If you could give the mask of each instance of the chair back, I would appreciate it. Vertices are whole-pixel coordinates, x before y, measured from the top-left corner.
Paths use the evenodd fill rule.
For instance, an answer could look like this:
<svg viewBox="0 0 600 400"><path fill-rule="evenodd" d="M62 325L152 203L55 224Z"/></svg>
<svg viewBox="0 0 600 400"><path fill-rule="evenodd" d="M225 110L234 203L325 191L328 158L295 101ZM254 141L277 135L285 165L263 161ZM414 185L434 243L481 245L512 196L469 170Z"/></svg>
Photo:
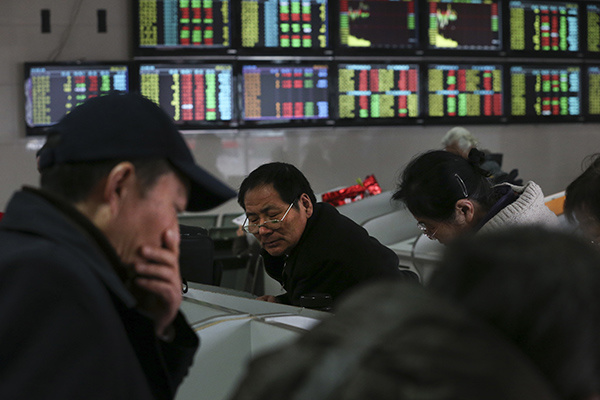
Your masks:
<svg viewBox="0 0 600 400"><path fill-rule="evenodd" d="M213 241L208 234L208 230L201 227L195 226L180 225L180 233L181 237L180 246L180 254L179 259L181 276L187 281L211 285L215 286L219 286L221 281L222 271L219 263L215 263L215 250Z"/></svg>

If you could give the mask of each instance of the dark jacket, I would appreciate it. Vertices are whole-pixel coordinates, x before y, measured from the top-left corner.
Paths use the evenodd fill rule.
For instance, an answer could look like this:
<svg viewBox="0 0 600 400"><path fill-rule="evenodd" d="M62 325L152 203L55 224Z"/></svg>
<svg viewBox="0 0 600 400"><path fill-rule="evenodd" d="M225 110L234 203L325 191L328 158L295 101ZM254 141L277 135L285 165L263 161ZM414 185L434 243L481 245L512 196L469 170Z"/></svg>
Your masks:
<svg viewBox="0 0 600 400"><path fill-rule="evenodd" d="M314 210L298 243L292 250L288 257L283 256L277 257L270 256L265 250L261 251L267 273L282 284L287 293L279 297L280 301L285 304L300 305L300 295L311 293L330 294L334 301L343 293L358 284L377 279L402 278L411 274L410 278L418 279L413 272L400 272L398 258L394 252L369 235L366 230L347 217L340 214L336 208L326 203L318 203L314 205Z"/></svg>
<svg viewBox="0 0 600 400"><path fill-rule="evenodd" d="M126 276L118 276L116 272L125 270L116 253L104 235L87 219L70 206L32 189L26 189L13 195L0 226L0 399L171 399L190 366L199 341L180 313L174 323L176 334L174 341L168 344L155 337L153 320L135 309L136 302L124 283Z"/></svg>
<svg viewBox="0 0 600 400"><path fill-rule="evenodd" d="M380 400L525 400L559 400L554 389L532 362L515 346L490 327L470 317L461 309L434 295L418 284L386 282L371 285L356 292L343 301L332 316L292 343L254 359L230 400L276 400L280 399L343 400L375 399Z"/></svg>

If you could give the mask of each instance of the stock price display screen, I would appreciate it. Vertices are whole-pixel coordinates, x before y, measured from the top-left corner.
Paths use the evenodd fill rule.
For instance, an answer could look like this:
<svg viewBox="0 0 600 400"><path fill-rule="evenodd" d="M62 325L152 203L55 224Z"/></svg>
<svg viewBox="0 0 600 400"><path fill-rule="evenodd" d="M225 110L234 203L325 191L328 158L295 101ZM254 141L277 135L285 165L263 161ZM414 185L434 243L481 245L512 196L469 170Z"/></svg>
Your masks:
<svg viewBox="0 0 600 400"><path fill-rule="evenodd" d="M415 48L417 44L417 20L414 0L340 0L339 22L340 26L340 42L343 47L382 48L398 49L409 48Z"/></svg>
<svg viewBox="0 0 600 400"><path fill-rule="evenodd" d="M230 121L233 117L233 94L232 65L190 65L184 66L152 64L140 65L140 82L141 94L152 100L164 110L179 124L190 122L211 121Z"/></svg>
<svg viewBox="0 0 600 400"><path fill-rule="evenodd" d="M510 70L511 100L511 116L518 117L579 116L581 112L581 101L580 68L576 66L567 67L561 66L511 66Z"/></svg>
<svg viewBox="0 0 600 400"><path fill-rule="evenodd" d="M417 65L383 64L339 64L338 69L338 113L340 119L369 118L402 118L419 116L419 70Z"/></svg>
<svg viewBox="0 0 600 400"><path fill-rule="evenodd" d="M600 3L598 4L587 4L587 51L593 53L600 54Z"/></svg>
<svg viewBox="0 0 600 400"><path fill-rule="evenodd" d="M509 5L510 13L510 51L556 52L579 52L579 41L578 32L580 23L579 18L579 9L577 3L567 2L533 1L521 0L523 1L510 1Z"/></svg>
<svg viewBox="0 0 600 400"><path fill-rule="evenodd" d="M323 49L329 47L328 12L327 0L241 0L241 12L242 30L241 35L242 47L247 48L315 49Z"/></svg>
<svg viewBox="0 0 600 400"><path fill-rule="evenodd" d="M502 45L501 36L501 25L498 0L459 0L442 2L429 0L429 49L484 50L501 50Z"/></svg>
<svg viewBox="0 0 600 400"><path fill-rule="evenodd" d="M29 69L29 76L26 82L26 118L27 126L32 127L48 126L57 123L64 115L89 98L100 96L115 91L127 92L129 85L129 74L128 67L124 65L100 66L52 66L36 66Z"/></svg>
<svg viewBox="0 0 600 400"><path fill-rule="evenodd" d="M138 0L138 21L138 41L140 49L182 49L221 48L230 46L231 23L230 18L230 0Z"/></svg>
<svg viewBox="0 0 600 400"><path fill-rule="evenodd" d="M600 116L600 66L589 66L588 69L588 114L592 116Z"/></svg>
<svg viewBox="0 0 600 400"><path fill-rule="evenodd" d="M497 65L451 65L429 64L428 69L428 115L432 117L498 117L503 116L502 66Z"/></svg>
<svg viewBox="0 0 600 400"><path fill-rule="evenodd" d="M262 66L252 65L245 65L242 72L243 78L243 117L245 121L292 120L329 119L329 74L328 67L324 65L287 66L277 65Z"/></svg>

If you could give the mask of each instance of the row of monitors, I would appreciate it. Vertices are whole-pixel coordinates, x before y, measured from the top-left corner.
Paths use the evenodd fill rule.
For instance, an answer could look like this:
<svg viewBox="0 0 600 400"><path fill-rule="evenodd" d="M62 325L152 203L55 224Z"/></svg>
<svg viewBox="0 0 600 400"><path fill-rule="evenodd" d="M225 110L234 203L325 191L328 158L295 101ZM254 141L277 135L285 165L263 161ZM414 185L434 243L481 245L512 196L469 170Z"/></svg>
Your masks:
<svg viewBox="0 0 600 400"><path fill-rule="evenodd" d="M528 56L600 56L600 1L506 0L134 0L135 56L159 56L213 54L233 54L354 55L367 53L373 55L414 54L418 55L463 54L479 56L482 51L491 55Z"/></svg>
<svg viewBox="0 0 600 400"><path fill-rule="evenodd" d="M497 122L573 121L600 120L600 65L577 63L544 64L506 63L490 64L476 63L342 63L338 62L281 64L273 62L250 63L135 63L93 65L25 64L26 117L27 135L39 135L77 105L89 98L117 91L136 91L156 102L172 117L182 130L259 127L361 124L448 123L452 121L488 123Z"/></svg>

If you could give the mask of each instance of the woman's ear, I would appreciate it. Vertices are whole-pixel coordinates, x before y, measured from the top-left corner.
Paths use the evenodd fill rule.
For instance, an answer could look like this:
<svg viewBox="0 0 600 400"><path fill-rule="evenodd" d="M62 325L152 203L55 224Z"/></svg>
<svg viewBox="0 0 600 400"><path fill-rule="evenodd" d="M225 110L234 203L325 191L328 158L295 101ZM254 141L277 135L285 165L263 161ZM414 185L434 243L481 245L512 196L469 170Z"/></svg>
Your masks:
<svg viewBox="0 0 600 400"><path fill-rule="evenodd" d="M300 197L298 203L300 208L304 209L304 210L308 218L312 215L313 211L313 205L311 201L309 196L305 193L303 193Z"/></svg>
<svg viewBox="0 0 600 400"><path fill-rule="evenodd" d="M456 202L455 207L455 212L458 223L465 223L470 225L474 222L475 216L475 205L472 201L467 198L463 198L465 199L460 199Z"/></svg>

